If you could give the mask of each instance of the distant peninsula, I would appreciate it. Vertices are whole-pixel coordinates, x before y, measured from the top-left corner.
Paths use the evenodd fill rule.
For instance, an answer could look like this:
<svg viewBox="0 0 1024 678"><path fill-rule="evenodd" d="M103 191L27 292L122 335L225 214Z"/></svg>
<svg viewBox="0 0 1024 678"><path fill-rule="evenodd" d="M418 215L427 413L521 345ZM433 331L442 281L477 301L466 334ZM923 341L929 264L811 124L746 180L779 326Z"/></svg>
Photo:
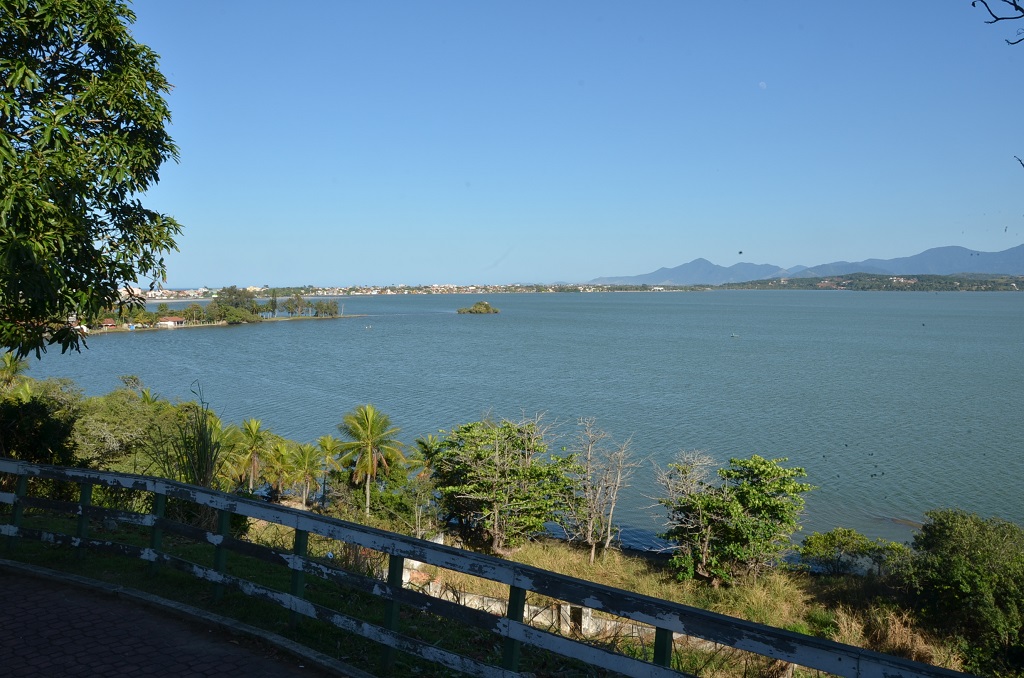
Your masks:
<svg viewBox="0 0 1024 678"><path fill-rule="evenodd" d="M478 301L470 307L459 308L457 311L458 314L495 314L499 313L499 310L490 305L487 301Z"/></svg>

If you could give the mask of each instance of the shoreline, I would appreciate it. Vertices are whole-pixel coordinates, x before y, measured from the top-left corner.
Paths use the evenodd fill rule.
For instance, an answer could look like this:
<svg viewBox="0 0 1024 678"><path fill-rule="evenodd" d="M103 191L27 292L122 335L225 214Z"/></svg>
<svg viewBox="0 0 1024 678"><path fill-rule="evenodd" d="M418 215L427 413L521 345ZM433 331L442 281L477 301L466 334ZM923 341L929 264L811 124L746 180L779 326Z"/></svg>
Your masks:
<svg viewBox="0 0 1024 678"><path fill-rule="evenodd" d="M103 327L88 330L88 336L93 336L114 333L125 333L159 331L237 326L272 322L313 320L320 321L335 320L366 317L365 314L349 314L336 316L301 316L264 318L256 322L229 323L224 321L185 324L169 326L137 326L130 328L123 324L113 327Z"/></svg>

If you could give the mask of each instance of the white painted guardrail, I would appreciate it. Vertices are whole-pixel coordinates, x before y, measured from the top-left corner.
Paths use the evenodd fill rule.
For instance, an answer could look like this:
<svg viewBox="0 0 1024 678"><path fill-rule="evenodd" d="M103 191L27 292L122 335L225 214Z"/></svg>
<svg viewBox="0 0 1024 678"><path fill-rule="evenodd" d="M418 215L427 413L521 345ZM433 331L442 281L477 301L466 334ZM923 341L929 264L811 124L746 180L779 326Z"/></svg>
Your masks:
<svg viewBox="0 0 1024 678"><path fill-rule="evenodd" d="M0 493L0 504L11 508L0 515L0 532L12 544L27 538L117 553L159 565L168 565L214 583L217 596L227 586L384 645L385 667L392 661L394 649L476 676L516 676L522 643L629 676L684 676L671 667L674 643L681 637L696 638L836 675L863 678L955 677L965 674L693 608L487 556L286 507L157 478L73 468L38 465L0 458L0 481L6 477L15 490ZM577 634L569 638L556 632L561 624L543 630L523 621L529 591L563 602L569 607L610 614L650 628L655 643L652 662L612 652ZM418 609L492 632L503 641L502 666L487 664L399 633L399 613L402 607ZM504 615L485 612L452 600L442 600L402 586L405 560L416 561L494 581L510 587ZM383 624L378 626L305 599L305 576L317 576L382 598L388 607ZM387 581L358 575L307 557L308 535L316 535L388 555ZM281 565L291 571L290 591L275 590L227 573L226 552L233 551ZM231 538L229 525L233 514L293 528L295 535L291 551L279 551ZM91 506L92 489L95 485L151 494L151 513L137 513ZM214 548L214 566L206 567L174 557L161 547L164 531L191 537ZM89 524L95 520L149 527L150 543L145 547L89 537ZM216 510L218 529L208 531L167 520L164 515L168 499ZM57 510L79 516L75 535L28 529L24 524L25 509ZM78 500L63 502L35 496L28 489L43 479L77 485Z"/></svg>

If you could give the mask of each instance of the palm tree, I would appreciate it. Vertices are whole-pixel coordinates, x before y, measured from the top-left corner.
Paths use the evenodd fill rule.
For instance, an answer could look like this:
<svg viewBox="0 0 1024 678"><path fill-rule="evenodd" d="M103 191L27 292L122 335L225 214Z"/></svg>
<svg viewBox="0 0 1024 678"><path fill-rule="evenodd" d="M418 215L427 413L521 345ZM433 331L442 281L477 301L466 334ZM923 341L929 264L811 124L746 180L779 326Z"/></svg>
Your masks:
<svg viewBox="0 0 1024 678"><path fill-rule="evenodd" d="M284 484L290 481L294 475L292 446L285 439L274 436L275 440L270 445L264 464L264 474L272 489L271 497L279 500L282 494Z"/></svg>
<svg viewBox="0 0 1024 678"><path fill-rule="evenodd" d="M338 431L349 441L342 443L342 449L345 453L342 463L346 466L352 468L352 480L356 485L363 483L365 490L365 514L368 519L370 515L370 485L376 478L380 467L388 468L390 463L406 461L401 452L402 444L395 438L401 429L391 426L390 418L376 409L370 404L358 406L355 410L344 415L342 423L338 425Z"/></svg>
<svg viewBox="0 0 1024 678"><path fill-rule="evenodd" d="M289 301L293 304L296 313L301 317L304 313L306 305L305 301L300 294L296 293Z"/></svg>
<svg viewBox="0 0 1024 678"><path fill-rule="evenodd" d="M11 390L22 377L23 373L28 370L29 365L27 361L18 357L14 352L9 351L3 355L2 365L0 365L0 391L5 392Z"/></svg>
<svg viewBox="0 0 1024 678"><path fill-rule="evenodd" d="M290 463L294 473L293 477L302 489L302 508L307 508L309 492L311 487L316 481L317 475L321 469L321 454L317 447L311 444L305 443L292 448L290 458Z"/></svg>
<svg viewBox="0 0 1024 678"><path fill-rule="evenodd" d="M441 446L441 442L434 434L427 434L416 439L415 443L425 471L429 472L433 458L440 450Z"/></svg>
<svg viewBox="0 0 1024 678"><path fill-rule="evenodd" d="M225 445L226 452L221 470L222 475L227 481L231 492L236 491L245 484L248 473L248 467L241 450L236 443ZM225 438L229 440L234 437L232 433L238 429L230 426L225 432Z"/></svg>
<svg viewBox="0 0 1024 678"><path fill-rule="evenodd" d="M27 404L32 398L35 392L34 391L31 380L26 379L20 382L9 391L10 396L22 404Z"/></svg>
<svg viewBox="0 0 1024 678"><path fill-rule="evenodd" d="M330 469L341 471L342 467L338 460L339 455L342 453L342 442L333 436L329 435L325 435L320 437L316 442L322 456L322 466L324 473L324 481L322 489L323 502L326 503L327 489L327 475Z"/></svg>
<svg viewBox="0 0 1024 678"><path fill-rule="evenodd" d="M189 322L194 324L200 322L203 318L205 313L203 307L197 303L193 303L183 310L183 317Z"/></svg>
<svg viewBox="0 0 1024 678"><path fill-rule="evenodd" d="M254 419L248 419L243 422L243 426L241 430L242 438L241 444L245 461L248 469L248 477L249 493L253 492L255 488L255 483L259 476L261 467L262 457L266 450L270 433L268 429L262 428L262 420Z"/></svg>

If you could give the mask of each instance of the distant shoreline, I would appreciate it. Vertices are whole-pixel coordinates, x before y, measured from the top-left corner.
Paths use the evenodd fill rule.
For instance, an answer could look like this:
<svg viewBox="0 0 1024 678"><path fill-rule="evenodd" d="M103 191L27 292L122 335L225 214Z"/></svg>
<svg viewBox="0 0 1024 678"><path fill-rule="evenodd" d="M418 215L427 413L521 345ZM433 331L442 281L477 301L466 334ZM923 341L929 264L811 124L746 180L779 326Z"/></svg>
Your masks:
<svg viewBox="0 0 1024 678"><path fill-rule="evenodd" d="M336 316L299 316L264 318L256 322L245 322L231 324L225 321L194 323L170 326L137 326L130 328L123 324L113 327L103 327L89 330L89 336L103 334L159 331L222 327L245 325L251 324L255 325L265 322L312 320L323 321L366 317L362 314L347 314Z"/></svg>
<svg viewBox="0 0 1024 678"><path fill-rule="evenodd" d="M793 290L900 291L933 292L996 291L1017 292L1024 291L1024 276L984 274L937 275L928 274L899 275L856 273L821 277L783 278L726 283L696 283L685 285L666 283L642 284L588 284L435 286L380 286L345 288L332 287L274 288L285 297L297 290L303 298L331 298L335 299L423 295L430 296L473 296L507 294L523 294L637 292L703 292L745 289L754 290ZM188 289L162 290L169 296L148 298L147 303L170 302L190 302L202 303L215 299L205 287L201 296ZM260 300L271 299L262 292L254 298Z"/></svg>

